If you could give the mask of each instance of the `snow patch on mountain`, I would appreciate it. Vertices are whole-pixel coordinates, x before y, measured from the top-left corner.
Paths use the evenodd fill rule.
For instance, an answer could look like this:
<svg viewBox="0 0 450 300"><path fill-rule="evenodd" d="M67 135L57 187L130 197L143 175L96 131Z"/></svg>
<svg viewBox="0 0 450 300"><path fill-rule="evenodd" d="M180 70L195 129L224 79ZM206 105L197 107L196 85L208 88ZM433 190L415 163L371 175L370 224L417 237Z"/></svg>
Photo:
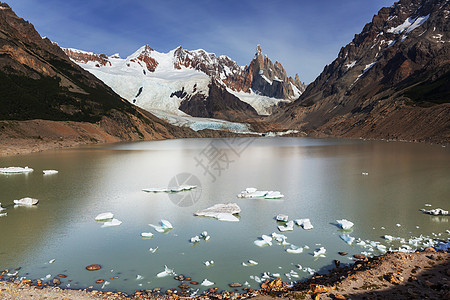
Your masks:
<svg viewBox="0 0 450 300"><path fill-rule="evenodd" d="M426 15L426 16L417 17L415 18L411 17L405 20L403 23L396 27L392 27L387 30L388 34L389 33L399 34L405 32L406 35L421 25L428 20L429 16L430 15Z"/></svg>

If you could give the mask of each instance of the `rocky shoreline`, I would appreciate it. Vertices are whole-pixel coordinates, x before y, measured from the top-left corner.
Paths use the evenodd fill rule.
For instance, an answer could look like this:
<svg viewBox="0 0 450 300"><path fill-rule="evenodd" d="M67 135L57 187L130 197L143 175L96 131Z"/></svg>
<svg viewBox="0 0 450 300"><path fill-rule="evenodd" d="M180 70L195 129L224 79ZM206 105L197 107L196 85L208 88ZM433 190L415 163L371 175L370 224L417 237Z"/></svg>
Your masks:
<svg viewBox="0 0 450 300"><path fill-rule="evenodd" d="M389 252L383 255L367 258L363 255L355 255L355 263L346 265L342 264L338 261L334 261L336 267L323 275L316 274L309 279L291 284L281 281L281 279L267 280L262 283L260 289L243 288L240 283L230 283L230 290L220 291L216 288L210 288L202 294L195 295L192 291L197 283L190 278L177 276L179 282L177 287L166 291L157 288L150 290L142 290L129 294L117 292L95 290L93 286L80 290L63 289L58 286L65 280L64 275L55 277L44 283L40 280L21 280L14 276L6 276L10 270L4 270L0 276L0 298L5 300L12 299L75 299L79 300L98 299L247 299L252 298L261 300L277 298L284 299L450 299L450 253L446 251L438 251L430 247L423 251L410 253L396 252Z"/></svg>

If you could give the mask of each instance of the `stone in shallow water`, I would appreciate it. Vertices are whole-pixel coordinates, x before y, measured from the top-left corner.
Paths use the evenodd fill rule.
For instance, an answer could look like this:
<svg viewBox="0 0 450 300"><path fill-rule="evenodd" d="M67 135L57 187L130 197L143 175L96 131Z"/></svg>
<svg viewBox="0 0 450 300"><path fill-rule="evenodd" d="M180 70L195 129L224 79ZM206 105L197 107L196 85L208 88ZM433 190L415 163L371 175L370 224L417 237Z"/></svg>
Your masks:
<svg viewBox="0 0 450 300"><path fill-rule="evenodd" d="M86 265L86 270L90 271L94 271L99 270L101 269L101 265L97 264L92 264L87 266Z"/></svg>

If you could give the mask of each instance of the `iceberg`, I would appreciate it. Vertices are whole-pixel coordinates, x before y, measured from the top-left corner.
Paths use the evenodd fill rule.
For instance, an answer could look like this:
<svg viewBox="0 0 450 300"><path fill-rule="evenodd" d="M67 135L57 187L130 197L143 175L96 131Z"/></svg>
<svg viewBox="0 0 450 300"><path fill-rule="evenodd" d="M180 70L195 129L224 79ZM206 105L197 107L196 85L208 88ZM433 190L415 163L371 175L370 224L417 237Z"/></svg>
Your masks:
<svg viewBox="0 0 450 300"><path fill-rule="evenodd" d="M148 188L142 189L142 191L146 192L161 193L159 192L172 193L176 193L185 191L189 191L198 187L195 185L181 185L177 187L159 188Z"/></svg>
<svg viewBox="0 0 450 300"><path fill-rule="evenodd" d="M174 271L173 269L169 269L165 264L164 269L165 270L157 274L157 277L161 278L162 277L170 276L171 275L175 275Z"/></svg>
<svg viewBox="0 0 450 300"><path fill-rule="evenodd" d="M340 219L342 220L336 220L337 223L342 229L347 230L353 227L354 226L354 222L353 224L352 222L345 219Z"/></svg>
<svg viewBox="0 0 450 300"><path fill-rule="evenodd" d="M302 228L306 230L310 230L314 228L312 224L311 223L309 218L304 218L306 219L296 219L295 222L298 226L302 226Z"/></svg>
<svg viewBox="0 0 450 300"><path fill-rule="evenodd" d="M195 236L191 238L190 239L190 243L198 243L200 242L200 238L197 234L197 236Z"/></svg>
<svg viewBox="0 0 450 300"><path fill-rule="evenodd" d="M148 224L148 225L154 228L157 232L161 233L165 233L169 231L174 228L173 227L172 225L169 221L162 219L161 218L160 223L162 225L158 225Z"/></svg>
<svg viewBox="0 0 450 300"><path fill-rule="evenodd" d="M353 241L354 243L355 238L350 236L347 234L342 234L344 235L340 235L339 237L348 244L351 245L352 245Z"/></svg>
<svg viewBox="0 0 450 300"><path fill-rule="evenodd" d="M13 200L14 204L17 205L26 206L37 205L39 201L40 200L28 197L23 198L18 200Z"/></svg>
<svg viewBox="0 0 450 300"><path fill-rule="evenodd" d="M285 225L286 226L278 226L278 230L281 232L289 231L293 231L294 227L294 221L290 220L292 221L288 221Z"/></svg>
<svg viewBox="0 0 450 300"><path fill-rule="evenodd" d="M445 216L449 214L449 212L440 208L438 208L429 210L423 209L419 210L426 214L435 215L440 215Z"/></svg>
<svg viewBox="0 0 450 300"><path fill-rule="evenodd" d="M114 214L110 212L105 212L107 213L102 213L98 214L95 218L96 221L101 221L111 219L113 219L114 215Z"/></svg>
<svg viewBox="0 0 450 300"><path fill-rule="evenodd" d="M293 254L303 253L301 252L303 252L303 248L302 247L298 247L294 245L290 245L290 248L286 249L286 252Z"/></svg>
<svg viewBox="0 0 450 300"><path fill-rule="evenodd" d="M104 228L102 227L107 227L118 226L122 224L123 223L119 220L114 218L110 221L108 221L104 222L104 224L100 227Z"/></svg>
<svg viewBox="0 0 450 300"><path fill-rule="evenodd" d="M28 173L33 171L33 169L26 166L25 168L19 167L14 167L0 168L0 174L13 174L24 173Z"/></svg>
<svg viewBox="0 0 450 300"><path fill-rule="evenodd" d="M288 220L288 216L283 214L279 214L276 216L276 220L278 221L287 222Z"/></svg>
<svg viewBox="0 0 450 300"><path fill-rule="evenodd" d="M316 250L315 252L314 250L314 257L320 257L318 256L324 257L326 252L326 249L324 247L320 247L322 248Z"/></svg>
<svg viewBox="0 0 450 300"><path fill-rule="evenodd" d="M149 232L142 232L141 235L142 238L152 238L154 236L153 233Z"/></svg>
<svg viewBox="0 0 450 300"><path fill-rule="evenodd" d="M226 203L224 204L217 204L211 207L201 210L198 211L193 214L196 216L202 216L215 218L221 221L238 222L239 220L240 219L233 215L241 212L241 208L235 203Z"/></svg>
<svg viewBox="0 0 450 300"><path fill-rule="evenodd" d="M210 286L214 285L214 282L209 281L208 279L204 279L202 283L200 284L203 286Z"/></svg>
<svg viewBox="0 0 450 300"><path fill-rule="evenodd" d="M238 194L237 197L242 198L258 198L273 199L277 199L285 197L278 191L259 191L255 188L246 188L246 190Z"/></svg>
<svg viewBox="0 0 450 300"><path fill-rule="evenodd" d="M43 174L45 175L49 175L56 174L59 172L56 170L43 170Z"/></svg>
<svg viewBox="0 0 450 300"><path fill-rule="evenodd" d="M160 247L155 247L157 248L149 248L149 250L151 253L155 253L158 249Z"/></svg>

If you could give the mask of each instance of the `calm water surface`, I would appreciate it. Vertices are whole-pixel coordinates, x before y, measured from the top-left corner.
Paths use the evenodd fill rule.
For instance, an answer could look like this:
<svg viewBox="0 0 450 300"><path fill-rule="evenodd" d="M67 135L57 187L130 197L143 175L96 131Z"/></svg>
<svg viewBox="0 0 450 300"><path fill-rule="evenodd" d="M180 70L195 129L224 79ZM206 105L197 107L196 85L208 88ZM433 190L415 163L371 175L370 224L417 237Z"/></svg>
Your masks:
<svg viewBox="0 0 450 300"><path fill-rule="evenodd" d="M0 268L21 268L19 275L34 279L62 273L69 276L61 281L74 289L95 285L95 280L101 278L111 282L104 290L120 290L128 292L156 287L171 288L179 284L171 277L157 278L156 274L163 271L165 265L200 282L207 278L221 288L227 288L227 283L248 281L253 288L259 285L249 277L265 272L280 273L283 280L287 280L284 274L296 269L296 263L325 272L336 258L346 262L337 252L360 253L364 248L348 245L339 238L341 231L332 224L337 219L345 218L355 223L351 236L389 244L380 237L385 234L406 238L413 236L440 234L439 238L448 240L449 218L424 215L418 211L427 204L449 210L450 200L450 150L441 146L393 142L297 138L260 138L255 140L243 139L189 139L134 143L82 148L0 158L0 167L29 166L36 171L26 175L0 175L0 200L8 215L0 218ZM310 218L315 229L306 231L296 226L294 231L285 233L289 242L299 246L307 245L311 248L300 254L288 254L281 245L259 248L252 243L263 234L278 232L274 218L279 213L287 214L291 219ZM176 206L167 193L144 193L142 188L167 187L171 179L179 173L190 173L198 178L202 187L188 195L189 206ZM236 202L242 209L239 222L233 223L193 216L194 212L216 203ZM286 196L281 200L240 199L235 196L247 187L255 187L261 190L279 190ZM124 223L117 227L102 228L94 219L97 214L109 211ZM27 196L40 199L38 207L12 207L13 200ZM157 224L160 219L168 219L175 228L166 234L157 233L148 224ZM194 245L188 239L206 230L212 238ZM327 248L326 257L313 257L312 252L319 247ZM93 263L101 264L103 269L93 272L86 271L85 266ZM241 263L251 259L259 262L258 266L244 267ZM43 169L57 169L60 174L43 176ZM141 239L140 232L154 232L154 239ZM214 265L208 268L202 263L213 259ZM209 173L198 164L199 159L209 169ZM157 248L158 252L152 254L148 248ZM301 279L309 274L299 271Z"/></svg>

